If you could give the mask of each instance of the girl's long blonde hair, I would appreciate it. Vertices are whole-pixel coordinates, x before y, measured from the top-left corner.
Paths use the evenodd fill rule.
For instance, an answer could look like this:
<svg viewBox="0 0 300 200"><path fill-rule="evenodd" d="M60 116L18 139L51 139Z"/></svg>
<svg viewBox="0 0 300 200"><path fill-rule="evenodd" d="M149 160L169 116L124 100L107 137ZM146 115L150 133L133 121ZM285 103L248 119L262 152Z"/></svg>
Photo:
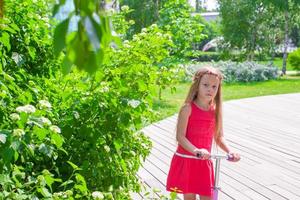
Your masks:
<svg viewBox="0 0 300 200"><path fill-rule="evenodd" d="M222 88L221 88L223 76L221 72L217 69L209 66L205 66L197 70L193 78L193 82L190 88L187 96L184 103L188 104L192 102L197 98L199 86L202 77L206 74L215 75L219 80L219 84L217 93L214 99L210 102L210 106L215 106L215 132L215 136L214 134L216 141L223 133L222 134L223 129L222 120Z"/></svg>

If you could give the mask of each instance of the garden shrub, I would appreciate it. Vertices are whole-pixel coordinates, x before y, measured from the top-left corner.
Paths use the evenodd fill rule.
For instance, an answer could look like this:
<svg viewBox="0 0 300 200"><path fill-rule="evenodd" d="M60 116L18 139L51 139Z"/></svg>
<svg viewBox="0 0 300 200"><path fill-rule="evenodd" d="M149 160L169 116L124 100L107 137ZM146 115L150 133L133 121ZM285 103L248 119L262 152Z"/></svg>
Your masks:
<svg viewBox="0 0 300 200"><path fill-rule="evenodd" d="M189 52L189 54L187 54L188 57L194 61L201 62L205 62L212 61L216 62L220 60L221 60L221 54L218 52L210 52L196 51L193 51Z"/></svg>
<svg viewBox="0 0 300 200"><path fill-rule="evenodd" d="M17 25L6 19L5 25L6 29L1 31L1 39L0 94L0 154L1 158L0 163L0 193L4 199L44 199L88 199L92 198L117 199L130 199L129 191L138 191L140 186L136 173L140 166L143 159L149 154L151 146L150 140L139 130L155 118L152 109L152 102L156 86L165 87L172 84L177 78L178 70L170 61L169 50L173 44L169 34L165 33L155 25L148 27L128 41L124 41L121 46L106 49L107 56L101 69L92 76L74 69L71 73L63 77L61 72L57 70L62 61L53 57L52 53L40 55L44 63L36 62L18 62L18 56L12 60L12 49L16 49L16 53L27 59L28 53L23 43L13 43L14 39L3 32L18 32L24 21ZM31 40L31 34L25 34L23 40ZM47 48L51 53L52 43ZM42 45L46 39L40 38ZM39 26L43 24L31 22ZM27 113L26 109L32 110ZM25 12L20 14L29 14Z"/></svg>
<svg viewBox="0 0 300 200"><path fill-rule="evenodd" d="M43 99L42 90L32 76L25 71L21 69L12 74L8 74L1 70L0 77L1 86L0 101L1 105L0 112L0 155L2 159L0 161L0 192L0 199L41 199L39 198L67 199L74 197L82 198L90 195L84 178L80 173L80 169L68 159L61 159L68 154L64 147L65 140L58 125L58 119L59 117L47 99ZM62 166L68 170L69 174L62 174Z"/></svg>
<svg viewBox="0 0 300 200"><path fill-rule="evenodd" d="M296 70L300 70L300 48L298 48L298 49L290 53L289 53L288 57L288 61L292 67Z"/></svg>
<svg viewBox="0 0 300 200"><path fill-rule="evenodd" d="M180 58L185 58L185 54L192 49L192 44L201 42L206 36L203 32L204 25L201 23L203 19L200 15L191 16L192 7L184 0L172 0L165 3L160 11L160 16L158 21L158 25L165 31L172 33L172 38L174 45L171 49L171 53L176 56Z"/></svg>
<svg viewBox="0 0 300 200"><path fill-rule="evenodd" d="M0 20L0 57L2 57L2 61L0 63L5 71L14 71L21 67L31 74L38 75L49 76L54 71L58 69L58 66L55 61L53 53L51 26L53 23L50 18L51 14L51 9L50 4L52 0L41 1L25 0L9 0L4 3L5 9L5 18Z"/></svg>
<svg viewBox="0 0 300 200"><path fill-rule="evenodd" d="M238 82L242 82L263 81L270 80L278 78L278 68L276 67L259 64L255 62L244 62L240 63L229 61L221 61L223 62L212 63L210 64L214 66L215 67L219 68L222 72L224 76L224 82L229 83ZM190 80L193 74L197 69L206 64L193 64L195 65L190 65L186 67L186 72L187 76L186 80Z"/></svg>

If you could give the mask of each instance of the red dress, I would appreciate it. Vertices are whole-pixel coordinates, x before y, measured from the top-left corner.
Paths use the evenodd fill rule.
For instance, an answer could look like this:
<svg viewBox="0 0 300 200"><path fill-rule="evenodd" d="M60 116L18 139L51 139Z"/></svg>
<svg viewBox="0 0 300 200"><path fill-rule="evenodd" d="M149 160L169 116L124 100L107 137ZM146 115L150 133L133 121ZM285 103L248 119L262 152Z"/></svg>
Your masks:
<svg viewBox="0 0 300 200"><path fill-rule="evenodd" d="M212 196L213 192L214 175L213 164L211 160L201 160L190 158L186 158L174 155L172 159L170 168L167 180L167 187L166 185L168 191L174 191L178 193L191 193L198 194L201 196ZM206 111L197 106L193 101L191 104L191 114L189 118L186 133L186 137L192 144L198 148L204 148L211 152L211 148L215 127L215 112L212 108ZM178 144L177 152L183 154L189 155L193 155Z"/></svg>

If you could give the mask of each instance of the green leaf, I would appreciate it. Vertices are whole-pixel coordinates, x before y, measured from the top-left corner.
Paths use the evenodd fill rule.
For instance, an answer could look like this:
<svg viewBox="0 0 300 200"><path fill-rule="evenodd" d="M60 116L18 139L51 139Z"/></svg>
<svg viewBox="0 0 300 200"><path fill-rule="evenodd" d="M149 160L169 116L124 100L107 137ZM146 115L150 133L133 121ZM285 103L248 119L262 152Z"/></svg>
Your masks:
<svg viewBox="0 0 300 200"><path fill-rule="evenodd" d="M35 126L33 130L33 132L37 137L40 141L42 141L46 138L48 131L46 129L40 128L36 126Z"/></svg>
<svg viewBox="0 0 300 200"><path fill-rule="evenodd" d="M13 183L8 174L0 174L0 182L3 184L9 183Z"/></svg>
<svg viewBox="0 0 300 200"><path fill-rule="evenodd" d="M56 4L55 6L54 4L52 15L54 17L56 15L60 8L60 4Z"/></svg>
<svg viewBox="0 0 300 200"><path fill-rule="evenodd" d="M65 56L62 63L62 71L63 75L68 75L66 74L70 73L71 70L73 65L69 60L67 56Z"/></svg>
<svg viewBox="0 0 300 200"><path fill-rule="evenodd" d="M173 192L172 191L170 195L172 200L175 200L177 197L177 193Z"/></svg>
<svg viewBox="0 0 300 200"><path fill-rule="evenodd" d="M51 193L49 192L47 188L43 187L42 188L38 188L38 191L45 197L52 197Z"/></svg>
<svg viewBox="0 0 300 200"><path fill-rule="evenodd" d="M11 148L6 148L5 150L4 148L3 155L3 159L5 163L10 163L14 156L14 150Z"/></svg>
<svg viewBox="0 0 300 200"><path fill-rule="evenodd" d="M67 19L63 21L55 28L54 35L54 39L53 43L54 47L54 53L57 57L61 51L65 48L66 42L66 35L68 30L69 24L69 18L67 18Z"/></svg>
<svg viewBox="0 0 300 200"><path fill-rule="evenodd" d="M123 146L122 141L118 140L116 140L113 142L116 149L118 152Z"/></svg>
<svg viewBox="0 0 300 200"><path fill-rule="evenodd" d="M62 145L64 141L62 136L57 133L52 133L51 138L51 142L57 146L57 148L60 148Z"/></svg>
<svg viewBox="0 0 300 200"><path fill-rule="evenodd" d="M13 77L6 73L4 73L2 74L7 81L15 81L15 79Z"/></svg>
<svg viewBox="0 0 300 200"><path fill-rule="evenodd" d="M36 49L34 47L30 46L26 49L28 49L28 52L31 58L34 59L36 55Z"/></svg>
<svg viewBox="0 0 300 200"><path fill-rule="evenodd" d="M21 31L20 30L17 24L11 23L10 26L11 27L15 30L17 31Z"/></svg>
<svg viewBox="0 0 300 200"><path fill-rule="evenodd" d="M10 37L8 33L7 32L3 32L1 37L0 38L0 42L2 42L5 47L6 47L9 52L11 48L10 41Z"/></svg>
<svg viewBox="0 0 300 200"><path fill-rule="evenodd" d="M88 54L88 56L86 65L85 70L86 71L91 74L94 74L92 73L96 72L98 65L97 61L97 57L95 53L96 52L91 51L86 53Z"/></svg>
<svg viewBox="0 0 300 200"><path fill-rule="evenodd" d="M46 183L49 187L50 188L52 188L52 185L55 181L55 179L49 175L44 175L44 176Z"/></svg>
<svg viewBox="0 0 300 200"><path fill-rule="evenodd" d="M1 27L2 29L11 33L15 34L16 32L17 31L12 28L8 26L4 27Z"/></svg>
<svg viewBox="0 0 300 200"><path fill-rule="evenodd" d="M14 153L14 161L17 161L19 157L19 154L16 150Z"/></svg>
<svg viewBox="0 0 300 200"><path fill-rule="evenodd" d="M83 176L77 173L76 174L76 178L77 182L79 182L85 185L86 185L86 182Z"/></svg>
<svg viewBox="0 0 300 200"><path fill-rule="evenodd" d="M43 143L39 146L39 151L44 154L48 156L49 157L51 157L52 153L52 151L48 146Z"/></svg>
<svg viewBox="0 0 300 200"><path fill-rule="evenodd" d="M71 165L74 170L74 171L81 170L81 168L80 168L76 165L70 161L67 161L67 163Z"/></svg>
<svg viewBox="0 0 300 200"><path fill-rule="evenodd" d="M127 173L127 167L125 162L122 158L120 161L120 163L122 168L125 173Z"/></svg>
<svg viewBox="0 0 300 200"><path fill-rule="evenodd" d="M73 180L68 180L64 182L59 186L62 187L63 187L70 184L74 182Z"/></svg>

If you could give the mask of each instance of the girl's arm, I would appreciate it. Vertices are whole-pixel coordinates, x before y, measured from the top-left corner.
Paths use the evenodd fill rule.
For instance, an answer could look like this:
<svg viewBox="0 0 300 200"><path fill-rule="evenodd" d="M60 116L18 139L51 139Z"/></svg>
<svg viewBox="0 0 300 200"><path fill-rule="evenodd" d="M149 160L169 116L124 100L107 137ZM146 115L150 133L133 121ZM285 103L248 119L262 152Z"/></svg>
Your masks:
<svg viewBox="0 0 300 200"><path fill-rule="evenodd" d="M231 152L229 147L226 142L225 137L224 139L223 133L220 133L218 138L215 138L215 141L218 146L224 151L228 154Z"/></svg>
<svg viewBox="0 0 300 200"><path fill-rule="evenodd" d="M231 160L235 162L240 160L240 155L238 153L234 153L232 152L227 144L222 132L218 138L215 138L216 144L224 151L228 154L229 154L234 158Z"/></svg>
<svg viewBox="0 0 300 200"><path fill-rule="evenodd" d="M201 153L204 157L207 153L209 155L207 151L204 149L197 149L186 137L186 133L188 122L189 117L191 113L191 105L189 104L185 104L181 109L179 113L177 125L176 139L177 139L179 145L183 147L186 150L190 152L195 155L198 153Z"/></svg>

